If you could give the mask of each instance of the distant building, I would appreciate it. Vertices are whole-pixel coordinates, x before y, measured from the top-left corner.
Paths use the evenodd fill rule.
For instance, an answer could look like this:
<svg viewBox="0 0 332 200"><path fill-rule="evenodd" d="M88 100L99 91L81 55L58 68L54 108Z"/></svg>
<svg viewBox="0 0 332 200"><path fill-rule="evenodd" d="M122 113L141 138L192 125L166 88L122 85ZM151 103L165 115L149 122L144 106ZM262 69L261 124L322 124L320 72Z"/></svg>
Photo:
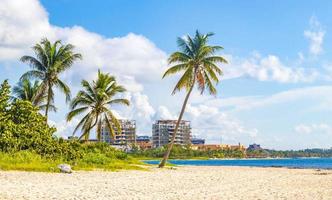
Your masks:
<svg viewBox="0 0 332 200"><path fill-rule="evenodd" d="M140 141L144 142L148 142L151 141L151 137L149 136L137 136L136 139L137 142L142 142Z"/></svg>
<svg viewBox="0 0 332 200"><path fill-rule="evenodd" d="M80 138L76 136L68 136L67 139L70 140L78 140Z"/></svg>
<svg viewBox="0 0 332 200"><path fill-rule="evenodd" d="M115 132L115 138L112 138L109 130L106 125L106 124L103 125L102 130L101 137L101 141L112 144L113 145L125 145L134 144L136 139L136 121L134 120L126 120L120 119L122 120L118 120L120 124L121 128L121 132L118 131L115 125L113 125L113 128Z"/></svg>
<svg viewBox="0 0 332 200"><path fill-rule="evenodd" d="M223 145L213 144L193 144L191 147L191 149L196 150L206 151L213 150L221 150L223 149Z"/></svg>
<svg viewBox="0 0 332 200"><path fill-rule="evenodd" d="M191 149L196 150L206 151L213 150L236 150L245 151L245 149L246 149L244 145L241 145L240 143L237 145L219 144L193 144L191 147Z"/></svg>
<svg viewBox="0 0 332 200"><path fill-rule="evenodd" d="M205 144L205 139L197 138L195 138L195 137L191 139L191 144L197 145L198 144Z"/></svg>
<svg viewBox="0 0 332 200"><path fill-rule="evenodd" d="M154 148L163 146L169 143L170 142L173 135L177 120L157 120L152 126L152 145ZM181 120L176 136L175 140L175 144L179 144L183 145L192 143L191 142L191 130L190 121Z"/></svg>
<svg viewBox="0 0 332 200"><path fill-rule="evenodd" d="M139 148L144 150L147 149L151 149L152 147L151 137L149 136L137 136L136 139L136 144Z"/></svg>
<svg viewBox="0 0 332 200"><path fill-rule="evenodd" d="M260 148L262 147L258 144L254 144L256 143L249 145L250 146L246 149L250 151L259 150L263 150L263 148Z"/></svg>

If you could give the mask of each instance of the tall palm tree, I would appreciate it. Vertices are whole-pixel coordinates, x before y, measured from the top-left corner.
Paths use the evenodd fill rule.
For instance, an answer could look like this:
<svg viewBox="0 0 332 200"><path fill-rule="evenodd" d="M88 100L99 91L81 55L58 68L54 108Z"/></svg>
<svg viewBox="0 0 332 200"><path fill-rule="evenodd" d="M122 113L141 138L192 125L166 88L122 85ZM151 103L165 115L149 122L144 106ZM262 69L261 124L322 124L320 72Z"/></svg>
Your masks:
<svg viewBox="0 0 332 200"><path fill-rule="evenodd" d="M70 44L63 45L60 40L57 41L52 44L48 39L42 39L41 42L32 47L36 57L29 56L25 56L21 57L21 61L29 64L32 69L22 75L21 80L28 78L34 78L42 81L37 93L37 96L42 96L46 95L45 115L47 119L50 108L54 101L54 94L53 87L55 86L66 95L66 101L70 101L70 89L59 77L65 70L69 69L76 60L82 58L81 54L75 53L73 52L74 46Z"/></svg>
<svg viewBox="0 0 332 200"><path fill-rule="evenodd" d="M19 81L19 83L15 86L13 88L13 100L17 100L17 99L29 101L35 106L42 110L45 110L46 104L45 106L46 95L37 95L38 93L39 88L41 84L40 83L37 79L33 82L26 78L24 79ZM55 105L50 104L49 107L49 109L56 111L56 108L53 106Z"/></svg>
<svg viewBox="0 0 332 200"><path fill-rule="evenodd" d="M100 142L101 136L101 132L103 123L105 123L110 132L111 136L114 138L115 134L114 127L121 133L121 128L119 122L111 110L111 106L118 104L121 104L129 106L129 100L121 98L116 98L116 95L120 94L126 91L124 87L117 84L115 77L110 75L106 73L102 73L99 69L97 79L90 83L86 80L82 80L81 84L84 90L80 90L75 98L71 101L71 110L67 116L67 121L71 121L74 117L87 112L78 124L74 131L73 136L77 130L81 128L82 134L79 139L85 138L86 141L89 137L89 134L92 128L96 126L97 138Z"/></svg>
<svg viewBox="0 0 332 200"><path fill-rule="evenodd" d="M223 49L221 46L212 46L208 45L208 40L214 33L202 34L197 31L193 38L188 35L184 38L178 38L177 43L180 50L171 54L168 60L168 64L175 64L164 73L163 78L170 75L183 71L185 71L177 83L172 93L173 95L182 89L186 89L187 93L182 106L171 141L168 146L166 153L164 155L163 159L159 165L159 167L164 167L172 149L180 122L184 113L188 100L193 89L196 84L202 95L206 88L210 94L215 95L217 91L214 85L218 83L219 81L218 75L222 75L222 70L217 65L217 63L227 63L226 59L220 56L215 55L216 51Z"/></svg>

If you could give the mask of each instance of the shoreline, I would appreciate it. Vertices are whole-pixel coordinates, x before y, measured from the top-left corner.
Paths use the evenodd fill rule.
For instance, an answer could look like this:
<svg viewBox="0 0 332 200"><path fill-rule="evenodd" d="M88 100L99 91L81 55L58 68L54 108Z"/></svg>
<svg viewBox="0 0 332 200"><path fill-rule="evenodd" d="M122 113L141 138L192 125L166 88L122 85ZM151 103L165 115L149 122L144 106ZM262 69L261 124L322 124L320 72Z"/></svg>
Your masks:
<svg viewBox="0 0 332 200"><path fill-rule="evenodd" d="M180 159L182 158L170 159L167 160L269 160L274 159L278 160L283 159L323 159L331 159L332 157L265 157L261 158L257 157L255 158L200 158L188 158ZM159 161L163 158L152 158L150 159L143 159L140 161L146 161L157 160Z"/></svg>
<svg viewBox="0 0 332 200"><path fill-rule="evenodd" d="M76 171L71 174L36 172L10 171L0 171L0 180L2 184L0 188L0 199L8 200L17 199L27 199L31 200L40 199L98 199L102 200L107 199L168 199L248 199L319 199L328 200L332 195L332 172L329 170L299 169L250 167L226 166L182 166L164 169L160 169L155 167L150 167L148 171L121 171L117 172L101 171Z"/></svg>
<svg viewBox="0 0 332 200"><path fill-rule="evenodd" d="M330 158L281 158L273 159L275 158L261 159L255 159L249 158L251 159L211 159L207 160L203 159L169 159L169 163L176 166L234 166L243 167L241 166L248 167L260 167L264 168L268 167L277 168L300 169L315 169L328 170L332 170L332 159ZM156 165L160 160L140 160L147 164Z"/></svg>

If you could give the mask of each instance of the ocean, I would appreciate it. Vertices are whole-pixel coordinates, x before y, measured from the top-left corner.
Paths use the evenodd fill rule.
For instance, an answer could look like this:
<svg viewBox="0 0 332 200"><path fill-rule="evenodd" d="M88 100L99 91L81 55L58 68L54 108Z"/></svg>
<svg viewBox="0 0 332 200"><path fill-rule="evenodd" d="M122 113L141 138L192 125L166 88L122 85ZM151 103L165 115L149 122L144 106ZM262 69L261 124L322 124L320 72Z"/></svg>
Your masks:
<svg viewBox="0 0 332 200"><path fill-rule="evenodd" d="M304 168L327 169L332 169L332 158L281 158L279 159L221 159L199 160L169 160L169 163L177 165L205 166L241 166L262 167L275 167L298 168ZM157 160L149 160L143 162L150 164L157 164L160 162Z"/></svg>

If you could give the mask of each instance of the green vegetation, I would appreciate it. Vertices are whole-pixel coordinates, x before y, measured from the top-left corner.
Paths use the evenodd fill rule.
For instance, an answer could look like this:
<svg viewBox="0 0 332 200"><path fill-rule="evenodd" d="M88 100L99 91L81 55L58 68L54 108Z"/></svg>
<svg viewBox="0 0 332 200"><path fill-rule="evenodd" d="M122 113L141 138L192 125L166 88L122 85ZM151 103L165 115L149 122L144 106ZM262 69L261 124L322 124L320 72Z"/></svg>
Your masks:
<svg viewBox="0 0 332 200"><path fill-rule="evenodd" d="M194 38L190 37L188 34L185 39L181 37L178 38L178 46L181 50L171 54L168 60L168 64L176 64L167 70L163 76L164 77L175 74L183 70L184 72L174 89L172 93L173 94L180 90L185 89L187 93L181 109L170 144L169 144L166 152L159 166L160 167L164 167L173 147L179 125L185 110L188 100L193 89L196 83L201 94L207 89L211 95L216 95L217 92L215 86L219 81L218 75L222 75L222 70L215 64L220 63L228 63L223 57L214 55L217 51L223 49L221 46L212 46L208 45L209 39L214 33L200 34L197 30Z"/></svg>
<svg viewBox="0 0 332 200"><path fill-rule="evenodd" d="M48 125L45 117L40 114L38 108L34 106L29 101L21 100L10 101L10 87L7 80L0 85L0 169L5 170L51 171L59 171L56 166L61 163L67 163L72 165L73 169L82 170L101 169L108 170L131 169L142 169L142 163L123 152L115 149L109 145L104 143L82 143L82 141L76 140L67 141L54 136L56 129Z"/></svg>
<svg viewBox="0 0 332 200"><path fill-rule="evenodd" d="M191 146L188 146L174 145L169 157L169 158L174 159L198 159L219 158L244 158L245 156L245 152L238 150L212 150L206 151L194 150L189 147ZM158 148L145 150L137 150L133 151L130 155L142 159L142 160L155 159L163 158L163 156L167 148L167 146L166 146Z"/></svg>
<svg viewBox="0 0 332 200"><path fill-rule="evenodd" d="M277 150L273 150L263 149L265 150L247 151L247 157L262 158L268 157L275 158L285 158L304 157L332 157L332 149L314 149L296 150L298 151L290 150L283 150L285 151Z"/></svg>
<svg viewBox="0 0 332 200"><path fill-rule="evenodd" d="M33 153L29 151L20 151L18 152L12 153L8 153L0 152L0 170L14 170L35 171L40 171L51 172L60 171L55 167L62 162L58 160L53 160L44 158L40 155L36 153Z"/></svg>
<svg viewBox="0 0 332 200"><path fill-rule="evenodd" d="M113 171L120 170L144 170L143 163L135 159L130 157L125 154L125 156L121 155L122 152L117 151L113 149L105 153L89 152L83 153L82 157L78 159L72 160L62 160L61 158L53 159L44 157L37 153L30 151L20 151L12 153L8 153L0 152L0 170L18 170L31 171L54 172L59 172L58 165L62 163L67 163L71 165L74 170L96 170L96 169Z"/></svg>
<svg viewBox="0 0 332 200"><path fill-rule="evenodd" d="M257 150L252 150L242 151L238 149L211 150L193 150L188 146L174 145L169 157L172 159L198 159L221 158L285 158L308 157L332 157L332 149L314 149L296 150L298 151L290 150L271 150L267 149ZM164 146L164 147L152 149L142 150L136 149L129 154L132 156L138 158L142 160L161 159L163 156L168 146Z"/></svg>
<svg viewBox="0 0 332 200"><path fill-rule="evenodd" d="M90 130L96 126L97 138L100 142L101 136L102 124L106 122L107 127L110 131L112 137L116 137L114 131L113 124L120 133L121 131L121 127L117 119L111 111L110 106L117 104L129 105L129 101L126 99L113 98L117 95L122 93L126 91L125 88L117 84L115 77L98 71L98 75L97 80L90 83L84 79L81 84L84 90L79 91L76 97L72 100L71 105L72 110L68 113L67 117L67 121L69 121L74 117L79 115L87 111L88 112L81 120L75 128L74 133L81 127L83 133L80 138L84 137L88 141Z"/></svg>

